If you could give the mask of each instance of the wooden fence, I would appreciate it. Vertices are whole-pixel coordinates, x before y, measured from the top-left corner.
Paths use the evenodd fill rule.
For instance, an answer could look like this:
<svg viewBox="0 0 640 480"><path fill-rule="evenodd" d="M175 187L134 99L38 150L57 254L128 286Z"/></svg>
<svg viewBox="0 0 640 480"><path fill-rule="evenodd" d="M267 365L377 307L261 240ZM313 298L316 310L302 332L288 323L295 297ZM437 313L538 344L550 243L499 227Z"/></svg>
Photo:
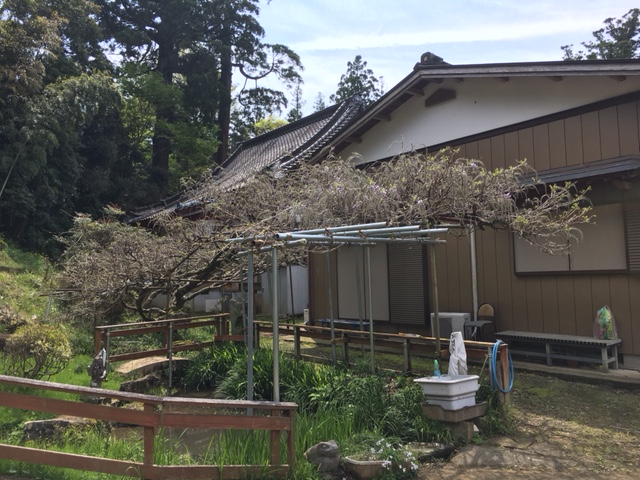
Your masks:
<svg viewBox="0 0 640 480"><path fill-rule="evenodd" d="M298 358L304 358L301 349L301 344L305 339L324 344L340 346L342 361L349 364L349 346L363 346L370 349L370 335L368 331L344 329L340 328L334 329L333 338L329 327L312 326L300 324L279 324L279 333L281 337L293 340L293 354ZM373 332L374 352L399 354L403 356L404 362L404 370L407 374L412 372L412 357L417 356L431 358L448 358L449 338L440 338L441 351L436 353L436 338L412 334L400 334ZM491 355L495 343L464 340L467 357L481 362ZM499 346L497 364L498 371L497 375L502 385L507 385L509 381L509 350L505 342ZM259 334L271 334L273 327L271 322L261 322L257 322ZM508 395L502 395L504 401L510 400Z"/></svg>
<svg viewBox="0 0 640 480"><path fill-rule="evenodd" d="M247 477L260 478L267 476L283 478L293 473L295 462L294 437L294 415L297 405L293 403L275 402L235 401L162 397L61 384L0 375L0 406L93 419L105 422L115 422L142 427L143 457L142 462L79 455L0 443L0 458L18 462L24 462L154 480L242 479ZM225 430L261 430L270 431L270 465L162 465L154 464L154 443L161 430L167 428L187 428L194 429L209 428ZM83 396L113 399L140 405L139 409L123 408L102 404L93 404L77 401L47 398L39 395L45 390L63 392ZM282 434L287 447L287 464L281 464L280 445ZM205 410L218 413L181 413L193 411L196 405L200 411ZM19 392L7 391L7 386L20 387ZM26 389L35 390L33 395L23 393ZM233 410L243 413L235 415L229 414Z"/></svg>
<svg viewBox="0 0 640 480"><path fill-rule="evenodd" d="M109 361L113 362L131 360L153 356L162 355L169 357L174 353L181 351L198 350L211 345L216 341L244 341L244 335L240 334L233 335L230 331L228 312L201 317L195 317L176 319L169 319L146 322L98 326L94 330L94 355L98 354L101 348L105 348L107 352ZM162 346L157 349L111 355L111 339L119 337L127 337L143 335L162 332L163 341ZM175 343L173 337L174 332L181 330L207 327L213 326L217 329L215 334L209 341L199 342Z"/></svg>
<svg viewBox="0 0 640 480"><path fill-rule="evenodd" d="M224 313L210 316L104 326L96 327L94 335L94 350L96 355L104 345L110 362L122 361L161 355L171 356L174 352L200 349L217 342L228 341L247 341L244 334L230 334L228 314ZM279 335L286 339L293 339L295 356L302 359L301 342L306 339L320 343L340 345L342 362L349 363L349 346L370 347L370 333L366 331L336 328L332 339L330 327L286 323L279 325ZM448 358L449 338L442 338L440 342L442 351L436 356L436 338L412 334L373 332L374 352L396 353L403 355L405 372L410 373L412 369L412 355L433 358ZM158 349L114 355L109 354L111 338L162 332L164 340L162 347ZM201 327L216 326L216 332L211 341L176 344L172 341L174 331ZM491 353L494 343L464 340L465 350L469 358L482 361ZM508 379L508 344L502 344L499 349L500 380ZM259 334L271 334L273 330L272 322L255 321L255 344L259 345Z"/></svg>

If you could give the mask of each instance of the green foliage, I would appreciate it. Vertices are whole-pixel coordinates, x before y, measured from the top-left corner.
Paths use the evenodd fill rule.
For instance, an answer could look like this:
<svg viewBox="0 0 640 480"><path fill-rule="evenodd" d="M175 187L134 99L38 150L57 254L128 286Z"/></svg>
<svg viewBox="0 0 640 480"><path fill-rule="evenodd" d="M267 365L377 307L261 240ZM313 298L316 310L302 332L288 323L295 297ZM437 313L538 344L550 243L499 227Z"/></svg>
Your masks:
<svg viewBox="0 0 640 480"><path fill-rule="evenodd" d="M560 47L564 52L563 60L570 60L625 59L638 58L640 45L640 9L633 8L620 18L608 18L604 20L605 27L593 32L596 41L586 42L580 42L586 50L573 53L573 45L567 45Z"/></svg>
<svg viewBox="0 0 640 480"><path fill-rule="evenodd" d="M287 120L281 119L271 115L261 119L256 122L254 126L254 130L256 135L261 135L263 134L281 127L287 124Z"/></svg>
<svg viewBox="0 0 640 480"><path fill-rule="evenodd" d="M192 390L213 390L227 375L234 364L238 363L241 357L246 354L245 346L239 346L233 343L225 343L215 345L197 352L187 366L182 381L183 387Z"/></svg>
<svg viewBox="0 0 640 480"><path fill-rule="evenodd" d="M59 253L59 246L50 241L52 236L70 228L70 212L85 212L97 214L105 203L136 199L139 195L126 196L140 190L132 174L131 161L134 156L128 147L120 118L121 102L110 73L105 74L99 69L110 70L110 65L102 51L100 31L95 22L96 5L88 0L11 2L3 2L0 24L0 97L8 99L0 104L0 230L23 246L52 254Z"/></svg>
<svg viewBox="0 0 640 480"><path fill-rule="evenodd" d="M21 327L7 340L3 356L3 367L5 372L11 375L34 379L47 379L63 370L71 359L71 349L65 330L59 326L30 324Z"/></svg>
<svg viewBox="0 0 640 480"><path fill-rule="evenodd" d="M253 388L254 396L254 400L265 401L273 401L273 350L264 348L254 351L253 366L253 375L254 383ZM219 384L215 393L217 397L223 398L246 399L247 387L247 361L246 357L238 359L227 373L224 378ZM281 372L284 376L284 365ZM284 393L281 393L281 397L285 398Z"/></svg>
<svg viewBox="0 0 640 480"><path fill-rule="evenodd" d="M506 405L501 405L495 390L490 387L488 383L481 383L476 395L477 402L487 402L489 407L485 415L479 419L479 427L484 437L490 437L500 435L505 435L513 433L516 428L512 410Z"/></svg>
<svg viewBox="0 0 640 480"><path fill-rule="evenodd" d="M44 257L18 249L12 242L8 242L6 248L0 251L0 280L0 332L7 333L13 333L20 326L36 318L44 318L48 303L48 298L40 295L45 284L43 276L46 272L45 266L46 262ZM50 310L55 310L55 304L49 304Z"/></svg>
<svg viewBox="0 0 640 480"><path fill-rule="evenodd" d="M341 76L336 93L330 96L330 100L334 103L338 103L346 100L354 96L359 96L365 106L370 105L383 95L384 91L382 77L377 78L372 70L367 67L367 62L362 60L362 55L356 55L354 61L347 62L347 72Z"/></svg>
<svg viewBox="0 0 640 480"><path fill-rule="evenodd" d="M380 435L396 437L404 441L428 441L448 439L448 432L440 425L430 421L422 415L421 406L424 400L421 388L409 379L397 378L390 383L381 375L358 375L326 365L317 365L310 362L296 360L290 356L282 355L280 361L280 386L282 400L296 402L302 415L315 415L340 418L348 427L349 431L377 431ZM209 373L220 379L216 393L216 397L246 399L246 358L239 358L225 374L222 363L211 363L217 369L215 373ZM273 381L273 351L269 349L258 349L254 355L254 399L272 401ZM195 367L192 376L207 375L204 369Z"/></svg>
<svg viewBox="0 0 640 480"><path fill-rule="evenodd" d="M446 428L439 423L428 420L422 413L422 404L424 400L424 394L420 386L416 384L409 378L400 377L400 380L392 390L386 405L380 428L385 436L395 437L404 441L414 441L427 442L436 439L441 441L448 439L449 434Z"/></svg>
<svg viewBox="0 0 640 480"><path fill-rule="evenodd" d="M145 147L148 179L156 184L158 197L179 186L178 181L181 176L197 177L205 168L211 155L220 144L226 158L231 119L233 75L237 71L248 80L256 81L269 75L274 76L287 87L300 79L298 71L302 68L299 57L286 46L262 43L264 31L257 19L260 11L257 0L195 0L191 2L121 1L96 0L102 8L102 24L123 57L122 73L129 104L128 121L137 144ZM256 121L281 110L287 100L281 91L257 87L241 89L239 121L251 129ZM138 86L138 91L127 87L126 82L132 82ZM236 125L235 132L244 131L243 126Z"/></svg>

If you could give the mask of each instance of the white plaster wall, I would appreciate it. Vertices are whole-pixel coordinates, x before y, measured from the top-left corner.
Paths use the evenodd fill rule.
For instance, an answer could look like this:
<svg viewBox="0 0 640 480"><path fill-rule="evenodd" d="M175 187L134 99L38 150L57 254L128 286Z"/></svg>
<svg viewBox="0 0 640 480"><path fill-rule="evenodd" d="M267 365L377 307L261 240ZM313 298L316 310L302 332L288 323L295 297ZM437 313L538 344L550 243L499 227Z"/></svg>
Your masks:
<svg viewBox="0 0 640 480"><path fill-rule="evenodd" d="M430 84L425 90L425 97L416 96L406 102L391 114L391 121L381 121L362 136L362 144L354 143L339 153L345 159L355 153L361 155L364 162L382 159L416 148L440 144L467 136L506 126L640 90L640 78L630 76L624 81L617 81L607 77L567 77L560 81L554 81L545 77L532 77L524 78L512 77L506 83L490 78L465 79L461 84L447 79L440 85ZM424 100L438 88L454 89L457 93L457 98L433 107L424 108Z"/></svg>

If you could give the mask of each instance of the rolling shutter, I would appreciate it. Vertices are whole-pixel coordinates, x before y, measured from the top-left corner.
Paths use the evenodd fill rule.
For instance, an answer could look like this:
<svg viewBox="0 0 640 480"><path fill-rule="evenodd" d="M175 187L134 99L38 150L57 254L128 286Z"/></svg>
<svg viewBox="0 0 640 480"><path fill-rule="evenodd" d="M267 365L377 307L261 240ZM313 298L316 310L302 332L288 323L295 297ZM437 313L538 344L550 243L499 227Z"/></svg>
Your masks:
<svg viewBox="0 0 640 480"><path fill-rule="evenodd" d="M640 202L625 204L625 217L628 266L630 273L640 273Z"/></svg>
<svg viewBox="0 0 640 480"><path fill-rule="evenodd" d="M428 302L425 298L426 273L426 263L422 245L413 245L390 244L388 250L389 298L390 319L392 323L426 324Z"/></svg>

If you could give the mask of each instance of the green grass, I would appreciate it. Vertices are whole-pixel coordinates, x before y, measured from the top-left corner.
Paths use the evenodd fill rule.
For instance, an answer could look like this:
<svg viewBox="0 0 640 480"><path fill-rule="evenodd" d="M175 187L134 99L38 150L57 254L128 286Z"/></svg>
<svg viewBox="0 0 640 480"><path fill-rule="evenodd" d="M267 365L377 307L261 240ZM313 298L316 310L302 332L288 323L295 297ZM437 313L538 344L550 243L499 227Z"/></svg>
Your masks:
<svg viewBox="0 0 640 480"><path fill-rule="evenodd" d="M0 267L5 267L0 269L0 305L5 308L16 313L25 320L30 321L37 319L44 319L47 312L48 298L41 293L47 288L44 284L44 275L46 268L46 263L44 257L34 254L21 251L6 243L0 237L0 245L6 245L6 248L0 249ZM0 333L3 332L3 326L0 322ZM55 310L55 305L50 311ZM6 270L7 268L16 270Z"/></svg>

